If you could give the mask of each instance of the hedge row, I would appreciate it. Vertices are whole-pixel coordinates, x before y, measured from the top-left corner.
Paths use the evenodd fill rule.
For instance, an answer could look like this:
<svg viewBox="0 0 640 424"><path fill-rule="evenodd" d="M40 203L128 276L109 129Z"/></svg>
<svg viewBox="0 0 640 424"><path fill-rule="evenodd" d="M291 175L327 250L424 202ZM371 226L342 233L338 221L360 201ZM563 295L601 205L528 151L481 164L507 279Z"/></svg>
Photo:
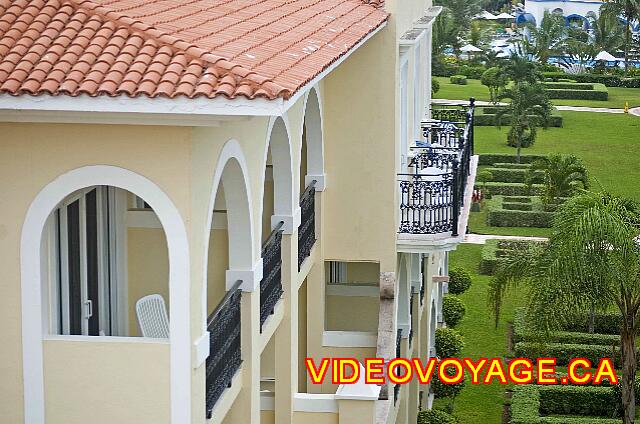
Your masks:
<svg viewBox="0 0 640 424"><path fill-rule="evenodd" d="M487 225L497 227L524 227L549 228L552 226L554 213L543 210L542 204L538 201L534 203L520 203L520 209L513 207L517 203L507 202L507 208L501 196L493 196L495 192L491 187L489 182L488 187L493 197L487 203Z"/></svg>
<svg viewBox="0 0 640 424"><path fill-rule="evenodd" d="M620 76L612 75L582 74L569 75L562 72L544 72L542 77L553 81L557 81L568 78L579 83L599 83L609 87L640 88L640 78L625 78Z"/></svg>
<svg viewBox="0 0 640 424"><path fill-rule="evenodd" d="M573 344L602 345L605 346L620 346L620 337L616 334L608 334L592 333L573 331L559 331L545 336L547 342ZM535 336L528 331L526 323L526 308L515 308L514 313L513 327L514 335L514 341L518 342L530 340L535 340ZM574 330L570 328L566 330Z"/></svg>
<svg viewBox="0 0 640 424"><path fill-rule="evenodd" d="M544 84L545 88L550 89L565 89L586 90L595 90L595 84L585 83L563 82L546 82Z"/></svg>
<svg viewBox="0 0 640 424"><path fill-rule="evenodd" d="M499 123L496 117L496 112L498 108L492 107L490 108L477 108L474 117L474 125L479 126L496 126L499 124L503 126L508 126L511 118L510 115L503 115ZM559 128L563 127L563 116L554 108L552 113L548 121L548 126ZM531 119L538 119L532 116Z"/></svg>
<svg viewBox="0 0 640 424"><path fill-rule="evenodd" d="M526 180L530 172L529 169L523 168L515 168L493 167L492 166L484 169L490 172L492 177L491 181L496 182L524 183ZM535 175L540 178L544 176L544 171L535 171Z"/></svg>
<svg viewBox="0 0 640 424"><path fill-rule="evenodd" d="M498 265L509 252L515 250L521 250L526 248L526 246L536 242L521 240L487 240L481 251L481 259L479 267L479 273L483 275L493 275Z"/></svg>
<svg viewBox="0 0 640 424"><path fill-rule="evenodd" d="M486 188L492 196L496 195L509 196L520 196L541 195L544 187L542 184L533 184L530 186L524 183L517 183L497 182L491 181L484 184L484 188Z"/></svg>
<svg viewBox="0 0 640 424"><path fill-rule="evenodd" d="M620 424L621 420L609 418L603 418L611 415L613 398L613 390L607 387L573 386L549 386L521 385L514 388L511 404L511 424L541 424L545 423L584 424ZM595 415L600 417L587 416L579 417L540 417L541 412L550 414L583 415Z"/></svg>
<svg viewBox="0 0 640 424"><path fill-rule="evenodd" d="M607 101L609 97L608 89L602 84L594 84L594 90L574 89L545 89L550 99L567 99L584 100Z"/></svg>
<svg viewBox="0 0 640 424"><path fill-rule="evenodd" d="M545 357L551 357L556 358L558 366L567 366L572 358L586 358L593 364L598 364L601 358L612 358L615 368L621 367L621 353L619 348L615 348L615 355L613 346L559 343L517 342L514 348L514 356L528 358L534 361L536 358Z"/></svg>
<svg viewBox="0 0 640 424"><path fill-rule="evenodd" d="M495 163L490 166L492 166L496 168L500 168L519 169L528 169L532 168L530 163Z"/></svg>
<svg viewBox="0 0 640 424"><path fill-rule="evenodd" d="M492 165L500 163L501 164L509 163L514 164L531 164L539 160L547 158L547 155L521 155L519 163L516 155L506 154L483 154L479 156L479 161L478 165Z"/></svg>

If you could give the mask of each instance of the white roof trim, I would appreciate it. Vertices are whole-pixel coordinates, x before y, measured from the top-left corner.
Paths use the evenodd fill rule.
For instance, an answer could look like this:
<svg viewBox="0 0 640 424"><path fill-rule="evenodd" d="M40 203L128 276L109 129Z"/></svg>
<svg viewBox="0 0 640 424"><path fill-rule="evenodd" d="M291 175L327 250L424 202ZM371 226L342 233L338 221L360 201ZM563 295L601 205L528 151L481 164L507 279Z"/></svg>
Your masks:
<svg viewBox="0 0 640 424"><path fill-rule="evenodd" d="M309 90L348 58L355 51L386 26L386 21L299 90L288 100L279 99L271 100L259 98L251 100L243 98L229 99L218 97L213 99L203 98L192 99L181 97L171 99L163 97L156 98L119 96L115 97L82 95L74 97L61 95L57 96L47 95L32 96L28 95L14 96L7 94L0 94L0 122L43 122L66 123L95 123L151 125L206 126L218 125L224 116L282 116Z"/></svg>

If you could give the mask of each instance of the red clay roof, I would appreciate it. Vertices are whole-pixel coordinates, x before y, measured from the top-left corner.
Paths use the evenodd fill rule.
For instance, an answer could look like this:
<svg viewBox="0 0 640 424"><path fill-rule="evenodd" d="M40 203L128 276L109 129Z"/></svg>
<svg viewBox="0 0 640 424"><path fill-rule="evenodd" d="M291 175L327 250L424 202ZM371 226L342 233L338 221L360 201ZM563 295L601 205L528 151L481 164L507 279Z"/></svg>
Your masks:
<svg viewBox="0 0 640 424"><path fill-rule="evenodd" d="M386 21L388 14L381 9L381 0L0 0L0 93L13 94L90 95L167 97L186 96L190 98L200 97L288 98Z"/></svg>

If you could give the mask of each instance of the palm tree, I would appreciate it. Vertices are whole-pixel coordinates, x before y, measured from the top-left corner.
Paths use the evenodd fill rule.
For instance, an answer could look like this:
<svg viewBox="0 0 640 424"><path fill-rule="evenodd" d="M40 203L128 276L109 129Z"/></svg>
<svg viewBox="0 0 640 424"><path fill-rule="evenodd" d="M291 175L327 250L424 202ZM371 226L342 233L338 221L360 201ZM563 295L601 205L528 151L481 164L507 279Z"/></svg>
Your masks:
<svg viewBox="0 0 640 424"><path fill-rule="evenodd" d="M632 32L631 23L636 20L640 20L640 0L605 0L605 3L601 6L600 13L616 19L621 17L626 21L625 26L624 54L625 60L625 77L628 73L629 61L629 50L632 39Z"/></svg>
<svg viewBox="0 0 640 424"><path fill-rule="evenodd" d="M546 203L550 203L557 204L564 198L570 197L580 190L589 189L589 180L587 168L579 158L573 155L552 154L544 159L535 162L530 169L527 180L529 184L536 183L540 183L544 184L544 198Z"/></svg>
<svg viewBox="0 0 640 424"><path fill-rule="evenodd" d="M617 17L613 17L607 14L601 13L598 17L592 16L589 18L592 31L591 41L595 49L599 51L615 52L624 44L624 29Z"/></svg>
<svg viewBox="0 0 640 424"><path fill-rule="evenodd" d="M517 85L523 83L537 83L542 79L542 75L539 70L537 63L530 59L525 47L526 46L518 45L508 61L503 65L503 70L506 76Z"/></svg>
<svg viewBox="0 0 640 424"><path fill-rule="evenodd" d="M640 206L633 201L601 193L587 193L569 199L556 213L553 233L546 245L538 246L510 256L499 270L491 285L490 298L494 311L499 311L502 298L507 289L515 284L526 284L528 291L528 315L537 329L545 332L557 330L577 315L591 310L597 304L604 309L615 307L620 311L621 317L620 331L622 356L622 388L623 424L635 423L635 412L636 338L640 333L640 247L638 242L640 233Z"/></svg>
<svg viewBox="0 0 640 424"><path fill-rule="evenodd" d="M500 108L496 114L497 125L501 126L503 118L507 118L510 122L510 129L508 133L508 144L517 148L517 162L520 163L521 149L533 145L537 136L537 127L549 128L548 127L552 109L552 105L544 88L541 84L536 82L532 83L525 81L523 82L514 82L513 86L502 94L500 98L510 98L511 102L508 106Z"/></svg>
<svg viewBox="0 0 640 424"><path fill-rule="evenodd" d="M533 52L538 56L541 63L546 64L550 56L560 53L562 44L567 36L567 30L565 20L562 16L545 11L539 28L532 27L531 30L534 46Z"/></svg>
<svg viewBox="0 0 640 424"><path fill-rule="evenodd" d="M433 51L434 57L442 53L447 46L452 46L457 53L461 46L458 35L460 31L448 10L444 10L436 20L434 24L433 35Z"/></svg>

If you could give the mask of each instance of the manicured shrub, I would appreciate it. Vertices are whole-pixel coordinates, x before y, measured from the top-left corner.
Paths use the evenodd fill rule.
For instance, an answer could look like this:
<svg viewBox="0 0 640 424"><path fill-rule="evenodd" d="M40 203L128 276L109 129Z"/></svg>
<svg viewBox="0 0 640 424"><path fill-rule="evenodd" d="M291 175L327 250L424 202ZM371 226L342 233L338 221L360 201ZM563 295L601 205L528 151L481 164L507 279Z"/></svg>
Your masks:
<svg viewBox="0 0 640 424"><path fill-rule="evenodd" d="M557 366L566 366L571 359L580 357L590 360L592 364L598 364L601 358L611 358L615 366L619 367L621 363L621 358L620 349L615 349L610 346L600 345L569 344L559 343L517 342L515 346L514 351L515 356L529 358L533 360L540 357L553 357L557 359Z"/></svg>
<svg viewBox="0 0 640 424"><path fill-rule="evenodd" d="M461 65L458 70L458 74L465 76L470 79L481 79L483 74L488 69L484 66L480 65Z"/></svg>
<svg viewBox="0 0 640 424"><path fill-rule="evenodd" d="M598 410L603 407L605 400L608 399L606 406L608 411L611 412L611 403L612 389L605 387L573 386L551 386L519 385L514 388L510 409L511 415L510 424L620 424L621 420L610 418L600 418L592 416L576 417L541 417L540 412L551 407L560 408L573 406L575 411ZM566 403L576 399L585 400L588 404L566 405ZM544 405L548 400L555 398L554 403ZM604 416L609 415L605 412Z"/></svg>
<svg viewBox="0 0 640 424"><path fill-rule="evenodd" d="M596 85L588 83L578 83L556 82L546 82L544 84L545 88L550 89L558 89L581 90L594 90Z"/></svg>
<svg viewBox="0 0 640 424"><path fill-rule="evenodd" d="M441 85L440 83L436 78L432 79L432 85L431 89L432 95L433 95L440 91Z"/></svg>
<svg viewBox="0 0 640 424"><path fill-rule="evenodd" d="M493 195L518 196L524 196L537 195L541 194L543 187L541 184L534 184L530 186L524 183L516 183L494 182L486 182L486 188L490 190Z"/></svg>
<svg viewBox="0 0 640 424"><path fill-rule="evenodd" d="M622 318L619 312L596 312L594 319L594 333L620 335L620 326L622 322ZM576 316L573 320L571 320L565 324L566 330L570 330L582 332L588 332L589 322L589 317L587 313Z"/></svg>
<svg viewBox="0 0 640 424"><path fill-rule="evenodd" d="M497 125L508 126L511 118L510 115L506 114L501 117L500 122L497 122L496 113L499 107L480 107L476 109L474 120L474 125L479 126L499 126ZM554 108L548 121L548 126L558 128L563 127L563 118L560 112ZM533 120L538 118L532 117Z"/></svg>
<svg viewBox="0 0 640 424"><path fill-rule="evenodd" d="M543 210L539 199L536 198L536 202L528 204L520 203L511 203L507 202L507 205L514 205L510 207L505 207L502 196L494 196L488 203L487 224L491 226L502 227L525 227L548 228L552 226L554 214Z"/></svg>
<svg viewBox="0 0 640 424"><path fill-rule="evenodd" d="M492 173L493 178L492 179L493 182L503 182L522 183L526 182L527 176L531 173L529 169L510 168L488 167L487 170ZM536 172L536 174L540 174L540 177L544 176L542 172Z"/></svg>
<svg viewBox="0 0 640 424"><path fill-rule="evenodd" d="M479 165L493 165L497 163L511 163L516 164L518 163L516 155L506 154L482 154L479 158ZM546 158L546 155L521 155L519 164L531 164L539 160Z"/></svg>
<svg viewBox="0 0 640 424"><path fill-rule="evenodd" d="M585 86L579 86L582 88L560 89L545 89L550 99L566 99L585 100L608 101L609 95L607 88L602 84L593 84L593 90L584 89Z"/></svg>
<svg viewBox="0 0 640 424"><path fill-rule="evenodd" d="M611 387L583 386L566 385L564 386L542 386L538 388L540 399L540 407L539 412L544 415L554 414L611 417L612 413L612 402L614 391Z"/></svg>
<svg viewBox="0 0 640 424"><path fill-rule="evenodd" d="M619 415L623 411L622 400L622 393L621 382L617 383L619 384L613 386L612 389L613 391L612 396L616 406L616 411ZM636 405L640 404L640 396L637 395L640 394L640 375L637 374L634 381L634 387L636 395L636 399L635 401Z"/></svg>
<svg viewBox="0 0 640 424"><path fill-rule="evenodd" d="M417 424L458 424L459 422L455 417L449 414L444 411L435 409L429 410L423 410L418 413Z"/></svg>
<svg viewBox="0 0 640 424"><path fill-rule="evenodd" d="M467 77L464 75L454 75L450 77L450 82L451 84L462 85L467 85Z"/></svg>
<svg viewBox="0 0 640 424"><path fill-rule="evenodd" d="M454 398L461 392L465 385L465 381L464 377L460 383L454 384L446 384L441 382L438 376L434 376L432 380L432 386L434 393L434 397L439 399L442 398ZM451 368L447 368L445 372L451 377L455 374L455 370Z"/></svg>
<svg viewBox="0 0 640 424"><path fill-rule="evenodd" d="M640 88L640 78L625 78L621 76L615 75L587 74L574 74L570 75L560 72L544 72L543 77L548 80L555 81L559 81L563 79L569 78L579 83L599 83L609 87L636 88Z"/></svg>
<svg viewBox="0 0 640 424"><path fill-rule="evenodd" d="M498 249L497 245L499 240L487 240L484 245L481 252L481 260L479 266L479 273L482 275L493 275L496 269L498 260L496 253Z"/></svg>
<svg viewBox="0 0 640 424"><path fill-rule="evenodd" d="M471 273L467 270L463 268L459 267L451 267L449 270L449 278L448 289L450 293L458 295L463 293L468 290L472 282Z"/></svg>
<svg viewBox="0 0 640 424"><path fill-rule="evenodd" d="M498 168L521 169L523 169L527 170L531 168L532 164L528 163L494 163L491 167Z"/></svg>
<svg viewBox="0 0 640 424"><path fill-rule="evenodd" d="M462 300L454 295L448 294L443 297L443 303L442 310L444 319L447 325L451 327L455 327L460 321L464 316L466 312L466 307Z"/></svg>
<svg viewBox="0 0 640 424"><path fill-rule="evenodd" d="M450 358L457 357L461 352L464 347L464 338L459 332L451 328L436 328L435 339L436 355L440 358Z"/></svg>

